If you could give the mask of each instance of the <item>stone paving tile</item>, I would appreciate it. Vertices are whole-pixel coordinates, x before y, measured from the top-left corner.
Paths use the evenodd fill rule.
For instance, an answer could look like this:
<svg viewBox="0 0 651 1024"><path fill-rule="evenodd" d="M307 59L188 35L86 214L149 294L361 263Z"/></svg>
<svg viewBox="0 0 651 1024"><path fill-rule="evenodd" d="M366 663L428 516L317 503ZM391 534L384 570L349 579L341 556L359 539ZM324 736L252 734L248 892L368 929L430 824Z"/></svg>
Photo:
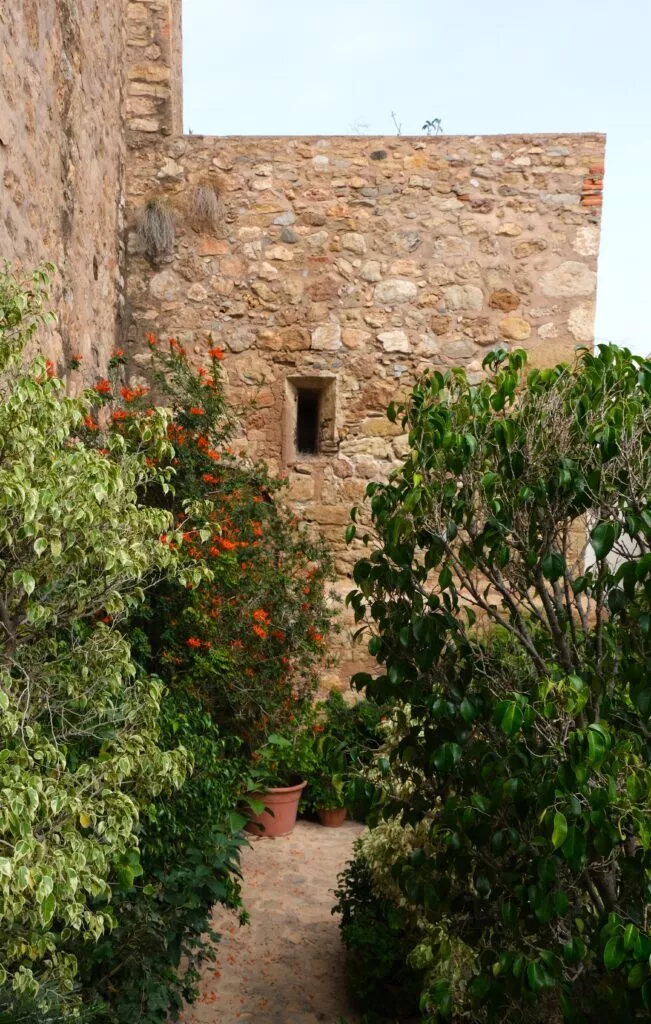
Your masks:
<svg viewBox="0 0 651 1024"><path fill-rule="evenodd" d="M344 952L339 937L338 918L331 916L337 877L351 854L354 841L363 831L363 826L348 822L338 830L300 821L291 836L275 840L257 839L242 853L244 903L251 916L251 924L242 928L218 907L213 918L213 926L223 934L215 963L205 964L199 1001L184 1011L183 1024L302 1024L338 1024L343 1019L352 1024L358 1020L346 996Z"/></svg>

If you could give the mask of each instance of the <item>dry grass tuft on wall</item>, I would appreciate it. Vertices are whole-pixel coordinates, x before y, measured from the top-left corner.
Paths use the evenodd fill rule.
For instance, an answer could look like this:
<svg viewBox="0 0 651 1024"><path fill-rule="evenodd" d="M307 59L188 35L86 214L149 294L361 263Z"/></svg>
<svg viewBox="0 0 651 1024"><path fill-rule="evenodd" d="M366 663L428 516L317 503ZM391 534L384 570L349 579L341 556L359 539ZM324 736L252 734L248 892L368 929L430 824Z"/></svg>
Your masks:
<svg viewBox="0 0 651 1024"><path fill-rule="evenodd" d="M209 232L220 235L223 230L225 222L225 205L213 186L196 186L191 195L189 215L191 224L196 232Z"/></svg>
<svg viewBox="0 0 651 1024"><path fill-rule="evenodd" d="M150 200L146 205L141 215L138 226L138 230L145 254L152 263L156 265L173 256L176 233L175 219L172 211L157 200Z"/></svg>

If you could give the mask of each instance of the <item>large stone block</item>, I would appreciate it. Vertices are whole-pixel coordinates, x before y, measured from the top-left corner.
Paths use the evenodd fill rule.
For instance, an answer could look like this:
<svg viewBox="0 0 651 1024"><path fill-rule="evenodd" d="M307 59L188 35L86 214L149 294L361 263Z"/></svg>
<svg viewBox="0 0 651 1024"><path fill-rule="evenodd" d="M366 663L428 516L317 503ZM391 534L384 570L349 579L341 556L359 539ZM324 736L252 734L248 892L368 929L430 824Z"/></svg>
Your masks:
<svg viewBox="0 0 651 1024"><path fill-rule="evenodd" d="M316 328L312 334L312 348L316 350L329 351L335 351L342 347L342 332L340 324L325 324Z"/></svg>
<svg viewBox="0 0 651 1024"><path fill-rule="evenodd" d="M386 352L398 352L407 353L411 351L411 346L407 334L401 330L392 330L378 333L378 338Z"/></svg>
<svg viewBox="0 0 651 1024"><path fill-rule="evenodd" d="M472 285L453 285L444 288L443 292L446 307L451 310L465 310L478 311L482 309L484 298L483 293L481 289Z"/></svg>
<svg viewBox="0 0 651 1024"><path fill-rule="evenodd" d="M398 304L414 300L417 297L418 291L416 284L410 280L396 279L390 279L379 283L375 289L374 297L376 304L389 305Z"/></svg>
<svg viewBox="0 0 651 1024"><path fill-rule="evenodd" d="M565 261L555 268L547 271L539 278L539 287L545 295L555 297L575 297L592 295L596 288L596 272L585 263L573 261Z"/></svg>
<svg viewBox="0 0 651 1024"><path fill-rule="evenodd" d="M531 333L531 324L522 317L514 316L509 316L500 321L500 330L504 338L511 340L522 341L530 337Z"/></svg>
<svg viewBox="0 0 651 1024"><path fill-rule="evenodd" d="M149 289L152 296L160 300L168 302L175 301L181 297L183 288L183 282L179 276L172 270L164 270L152 277L149 283Z"/></svg>
<svg viewBox="0 0 651 1024"><path fill-rule="evenodd" d="M290 473L288 481L288 496L291 501L304 502L313 499L315 491L315 482L313 477L309 475L294 473Z"/></svg>
<svg viewBox="0 0 651 1024"><path fill-rule="evenodd" d="M308 330L300 325L292 325L287 327L263 329L258 332L259 343L261 347L276 352L286 351L292 352L310 349L311 338Z"/></svg>
<svg viewBox="0 0 651 1024"><path fill-rule="evenodd" d="M323 525L338 526L343 526L349 522L349 510L346 506L336 505L326 505L316 504L309 507L305 513L308 520L316 522Z"/></svg>

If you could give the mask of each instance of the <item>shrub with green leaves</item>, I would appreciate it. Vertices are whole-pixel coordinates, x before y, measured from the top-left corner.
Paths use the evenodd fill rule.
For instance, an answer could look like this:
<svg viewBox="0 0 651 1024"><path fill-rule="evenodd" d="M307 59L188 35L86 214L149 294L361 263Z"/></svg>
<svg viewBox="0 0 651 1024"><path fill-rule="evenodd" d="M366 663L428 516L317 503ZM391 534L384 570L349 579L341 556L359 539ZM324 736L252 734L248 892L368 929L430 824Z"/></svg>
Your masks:
<svg viewBox="0 0 651 1024"><path fill-rule="evenodd" d="M363 840L357 844L354 857L339 877L339 887L335 893L337 900L333 913L339 914L342 939L348 951L347 976L350 994L362 1011L363 1024L413 1019L418 1010L422 973L411 968L408 957L421 937L409 912L399 905L392 893L386 894L377 883L365 852Z"/></svg>
<svg viewBox="0 0 651 1024"><path fill-rule="evenodd" d="M200 586L190 590L172 579L149 591L147 606L138 624L147 634L150 651L146 667L172 685L180 678L203 696L223 734L240 735L253 750L275 731L286 731L312 702L326 654L326 639L334 621L326 590L332 578L332 559L323 541L309 532L283 500L281 480L271 476L265 464L237 455L230 447L234 414L226 402L221 371L222 351L217 347L207 348L203 366L195 367L174 338L166 349L150 335L153 391L174 413L168 432L175 449L173 459L159 464L172 472L173 488L164 495L156 482L142 493L144 502L169 508L185 540L184 553L189 563L208 570ZM119 387L120 365L125 359L120 351L114 356L112 378L95 384L103 402L112 407L112 431L131 445L152 416L148 388ZM87 438L103 446L103 435L92 420L87 427Z"/></svg>
<svg viewBox="0 0 651 1024"><path fill-rule="evenodd" d="M314 812L345 807L362 821L365 816L368 786L362 770L372 762L374 753L380 747L382 710L375 704L362 699L351 703L337 689L332 689L325 700L319 701L315 707L315 718L311 725L314 735L314 762L308 775L308 784L304 804Z"/></svg>
<svg viewBox="0 0 651 1024"><path fill-rule="evenodd" d="M143 807L138 837L140 852L140 873L131 879L120 872L113 879L113 900L106 908L116 922L97 944L76 947L85 999L101 1009L95 1010L94 1024L163 1024L197 996L200 966L212 956L219 935L211 928L210 918L215 903L230 909L243 922L247 919L241 904L239 878L239 852L242 845L241 829L246 820L234 810L242 793L247 766L235 745L220 738L216 726L198 698L178 688L166 692L161 703L160 745L172 751L180 742L192 758L194 769L182 787Z"/></svg>
<svg viewBox="0 0 651 1024"><path fill-rule="evenodd" d="M588 1021L605 1012L614 1020L647 1019L651 1010L650 851L651 571L651 362L605 345L596 353L580 352L576 364L525 373L525 353L492 353L486 361L489 377L472 387L462 371L430 372L417 384L406 407L388 410L408 431L409 452L388 483L369 485L374 532L362 538L371 550L355 567L356 590L349 598L359 622L371 629L369 649L381 666L378 676L358 675L355 681L372 699L396 706L400 735L390 754L391 783L385 787L383 815L407 826L427 822L427 840L391 865L403 899L419 912L431 935L419 956L428 968L421 1009L427 1020L468 1018L478 1021ZM465 973L460 978L455 950L464 949ZM358 531L356 510L348 539Z"/></svg>
<svg viewBox="0 0 651 1024"><path fill-rule="evenodd" d="M155 476L165 488L165 474L149 466L146 456L164 457L169 448L165 415L156 411L142 428L140 449L128 448L117 434L108 440L109 456L82 444L76 435L90 411L92 398L66 399L63 384L42 357L23 369L22 351L44 319L46 272L39 272L29 281L18 280L7 271L0 278L0 982L3 1005L28 1005L31 999L46 1021L47 1005L59 1005L73 987L77 961L61 947L76 937L97 940L112 923L110 912L96 903L110 899L109 876L116 865L138 863L138 808L164 789L182 784L190 763L183 748L162 749L157 742L161 684L136 673L129 645L115 625L144 599L143 585L175 566L176 555L159 538L171 526L169 512L140 506L137 495Z"/></svg>

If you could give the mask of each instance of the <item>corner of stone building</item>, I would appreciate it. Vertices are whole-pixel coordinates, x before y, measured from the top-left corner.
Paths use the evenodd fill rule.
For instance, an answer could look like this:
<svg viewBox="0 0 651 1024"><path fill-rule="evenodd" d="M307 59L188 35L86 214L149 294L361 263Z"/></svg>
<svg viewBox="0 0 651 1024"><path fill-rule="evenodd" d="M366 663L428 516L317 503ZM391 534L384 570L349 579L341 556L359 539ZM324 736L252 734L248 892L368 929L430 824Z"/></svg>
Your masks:
<svg viewBox="0 0 651 1024"><path fill-rule="evenodd" d="M129 0L127 10L127 138L129 149L137 151L163 138L182 134L183 126L182 25L182 0Z"/></svg>
<svg viewBox="0 0 651 1024"><path fill-rule="evenodd" d="M58 266L50 293L58 327L41 331L32 346L42 350L64 375L71 353L81 353L87 379L104 371L116 342L116 330L125 283L121 242L121 217L125 208L124 153L125 5L122 1L106 4L80 3L75 0L26 0L4 6L0 26L0 179L3 188L0 221L0 253L18 268L27 270L46 260ZM71 386L82 386L81 375Z"/></svg>

